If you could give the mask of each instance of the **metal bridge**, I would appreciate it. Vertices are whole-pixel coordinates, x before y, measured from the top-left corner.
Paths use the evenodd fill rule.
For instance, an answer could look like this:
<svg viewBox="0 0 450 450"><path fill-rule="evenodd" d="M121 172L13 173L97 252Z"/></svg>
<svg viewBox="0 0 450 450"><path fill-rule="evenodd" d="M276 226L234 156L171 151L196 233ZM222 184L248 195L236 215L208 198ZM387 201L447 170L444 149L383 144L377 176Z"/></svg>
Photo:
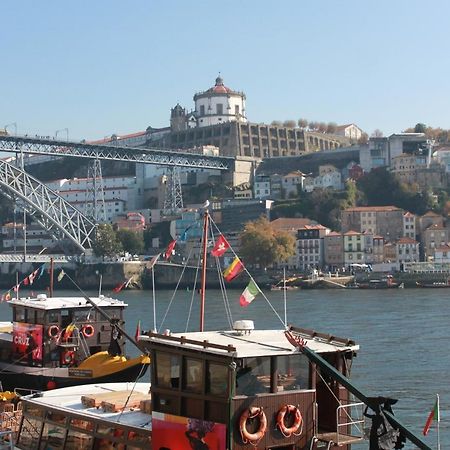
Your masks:
<svg viewBox="0 0 450 450"><path fill-rule="evenodd" d="M224 171L232 168L234 159L230 157L217 157L188 152L171 151L162 149L150 149L111 145L103 145L57 140L49 138L5 135L0 137L0 151L21 154L46 155L58 157L71 157L101 160L121 161L177 167L212 169ZM57 236L67 238L83 251L91 247L95 236L95 223L52 190L25 172L5 162L0 162L0 188L12 199L21 199L23 208L31 215L36 217L37 221L46 229L52 232Z"/></svg>
<svg viewBox="0 0 450 450"><path fill-rule="evenodd" d="M177 150L139 148L122 146L83 143L50 139L36 138L25 136L0 136L0 151L18 153L64 157L72 157L94 159L132 162L168 166L198 168L215 169L223 171L230 170L233 164L234 157L210 156L187 152L181 152Z"/></svg>
<svg viewBox="0 0 450 450"><path fill-rule="evenodd" d="M56 193L24 171L4 161L0 161L0 187L10 199L20 199L23 207L30 215L34 216L37 222L56 236L68 239L82 251L92 246L95 233L96 224Z"/></svg>

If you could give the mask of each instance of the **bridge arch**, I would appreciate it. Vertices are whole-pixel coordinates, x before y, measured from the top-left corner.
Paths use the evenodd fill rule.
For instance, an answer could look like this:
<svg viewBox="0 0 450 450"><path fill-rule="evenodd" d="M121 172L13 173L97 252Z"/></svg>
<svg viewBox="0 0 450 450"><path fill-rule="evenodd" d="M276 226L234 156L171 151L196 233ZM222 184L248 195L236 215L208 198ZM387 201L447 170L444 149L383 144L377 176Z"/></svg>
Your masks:
<svg viewBox="0 0 450 450"><path fill-rule="evenodd" d="M55 192L24 171L4 161L0 161L0 188L11 200L18 196L24 203L24 208L32 215L39 214L38 222L45 228L50 231L57 231L57 234L68 239L82 251L91 248L95 235L96 224L86 216Z"/></svg>

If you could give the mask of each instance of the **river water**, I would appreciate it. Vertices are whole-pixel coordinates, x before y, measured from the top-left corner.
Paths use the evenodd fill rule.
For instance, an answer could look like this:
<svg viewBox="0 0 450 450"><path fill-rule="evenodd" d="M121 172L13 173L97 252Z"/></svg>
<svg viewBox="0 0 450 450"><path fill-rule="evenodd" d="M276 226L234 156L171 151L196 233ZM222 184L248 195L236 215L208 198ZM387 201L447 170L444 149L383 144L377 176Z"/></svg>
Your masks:
<svg viewBox="0 0 450 450"><path fill-rule="evenodd" d="M393 409L399 419L415 433L420 434L427 417L434 404L436 393L440 395L441 412L440 437L442 450L450 448L450 390L448 378L450 373L450 325L450 289L415 289L357 290L310 290L288 291L287 296L287 318L289 323L342 337L354 339L360 348L352 369L351 379L368 397L381 395L400 399ZM182 290L174 296L172 291L160 291L156 293L156 313L157 329L169 329L176 332L199 329L199 294ZM227 292L233 320L244 319L253 319L257 328L281 328L284 315L284 301L282 292L264 292L279 316L274 313L264 296L259 295L248 308L239 307L239 291L233 290ZM143 330L154 328L152 291L132 291L126 290L114 295L119 299L126 301L129 305L125 314L127 331L133 336L139 319ZM205 329L222 329L228 327L227 317L221 292L210 290L207 294L205 313ZM428 436L424 439L432 448L436 448L437 434L435 423ZM10 315L6 304L0 304L0 320L10 320ZM133 355L136 351L132 345L128 345L127 351ZM356 449L369 448L366 444L352 447ZM77 295L66 290L62 295ZM405 448L414 448L408 442ZM192 296L195 300L191 309Z"/></svg>

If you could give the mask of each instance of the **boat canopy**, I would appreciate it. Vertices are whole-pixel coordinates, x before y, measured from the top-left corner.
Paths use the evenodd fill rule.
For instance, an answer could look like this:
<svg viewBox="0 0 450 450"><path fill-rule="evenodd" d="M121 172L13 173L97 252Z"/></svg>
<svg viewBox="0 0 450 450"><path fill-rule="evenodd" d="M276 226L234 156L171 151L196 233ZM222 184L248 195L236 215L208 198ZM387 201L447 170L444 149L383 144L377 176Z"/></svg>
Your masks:
<svg viewBox="0 0 450 450"><path fill-rule="evenodd" d="M48 297L44 294L40 294L36 297L31 297L15 299L10 300L9 303L12 306L21 306L29 308L33 308L43 310L53 310L77 308L87 307L91 307L91 304L83 297ZM128 305L122 301L103 296L90 298L98 306L102 308L107 307L126 307Z"/></svg>

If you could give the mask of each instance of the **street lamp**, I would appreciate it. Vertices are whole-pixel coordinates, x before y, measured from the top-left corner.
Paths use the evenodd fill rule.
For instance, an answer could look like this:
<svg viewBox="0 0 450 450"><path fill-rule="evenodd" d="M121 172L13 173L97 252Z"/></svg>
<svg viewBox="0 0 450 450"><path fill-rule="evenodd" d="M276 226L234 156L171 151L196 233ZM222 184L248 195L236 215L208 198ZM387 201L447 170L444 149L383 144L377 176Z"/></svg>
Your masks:
<svg viewBox="0 0 450 450"><path fill-rule="evenodd" d="M56 130L55 135L55 140L57 137L59 132L60 132L64 131L66 134L66 140L69 141L69 132L68 128L66 128L62 129Z"/></svg>
<svg viewBox="0 0 450 450"><path fill-rule="evenodd" d="M15 121L14 123L10 123L4 126L5 133L6 132L8 127L13 126L15 130L14 135L17 136L17 124Z"/></svg>

